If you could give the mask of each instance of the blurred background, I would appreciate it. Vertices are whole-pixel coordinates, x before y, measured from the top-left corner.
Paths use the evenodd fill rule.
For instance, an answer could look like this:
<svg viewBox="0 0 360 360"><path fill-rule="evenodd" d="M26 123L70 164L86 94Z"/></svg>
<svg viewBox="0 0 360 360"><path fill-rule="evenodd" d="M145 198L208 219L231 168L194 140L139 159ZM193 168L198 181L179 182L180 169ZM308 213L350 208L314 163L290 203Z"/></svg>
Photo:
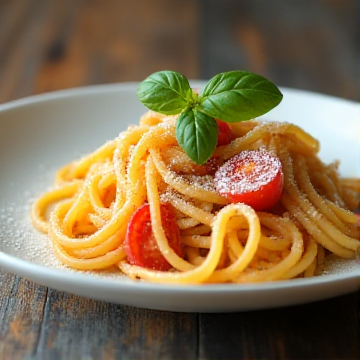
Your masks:
<svg viewBox="0 0 360 360"><path fill-rule="evenodd" d="M132 81L140 81L153 72L166 69L175 70L192 79L207 79L219 72L237 69L249 70L263 75L278 85L320 92L355 100L360 100L360 0L158 0L0 0L0 103L33 94L86 85Z"/></svg>

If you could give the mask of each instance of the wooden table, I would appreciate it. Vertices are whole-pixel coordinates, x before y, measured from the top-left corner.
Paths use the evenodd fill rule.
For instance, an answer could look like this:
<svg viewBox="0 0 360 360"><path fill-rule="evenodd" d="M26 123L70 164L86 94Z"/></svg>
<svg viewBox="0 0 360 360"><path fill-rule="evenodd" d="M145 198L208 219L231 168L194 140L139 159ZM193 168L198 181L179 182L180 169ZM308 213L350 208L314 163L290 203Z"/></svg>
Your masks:
<svg viewBox="0 0 360 360"><path fill-rule="evenodd" d="M38 93L86 85L141 80L154 71L166 69L176 70L191 78L208 78L219 72L234 69L246 69L264 75L279 85L321 92L359 101L359 49L360 0L223 0L131 0L0 0L0 103ZM0 270L0 359L236 359L359 359L359 301L356 293L315 303L277 309L226 314L177 313L140 309L91 300L46 288Z"/></svg>

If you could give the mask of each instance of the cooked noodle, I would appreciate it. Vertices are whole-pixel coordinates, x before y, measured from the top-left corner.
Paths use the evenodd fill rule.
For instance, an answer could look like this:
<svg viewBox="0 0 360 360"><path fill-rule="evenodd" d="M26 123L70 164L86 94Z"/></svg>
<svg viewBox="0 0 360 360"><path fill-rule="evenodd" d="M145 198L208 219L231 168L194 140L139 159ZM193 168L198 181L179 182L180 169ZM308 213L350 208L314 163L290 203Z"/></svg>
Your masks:
<svg viewBox="0 0 360 360"><path fill-rule="evenodd" d="M225 161L244 150L265 149L280 159L284 174L284 189L279 203L269 212L257 211L243 203L231 204L215 190L213 175L208 174L205 167L193 163L178 145L174 134L176 117L167 117L150 111L141 118L139 126L133 126L91 154L69 164L58 171L53 189L45 193L35 202L31 213L34 227L50 235L55 254L61 262L74 269L86 270L103 269L115 266L131 278L141 278L149 281L171 283L252 282L308 277L319 274L327 256L332 253L342 258L353 259L358 255L360 245L357 218L353 212L358 205L359 180L339 178L335 164L326 165L317 157L319 143L299 127L286 123L250 121L230 125L237 136L229 145L217 147L214 156ZM152 227L157 246L171 267L171 271L158 271L130 264L123 244L131 215L144 203L149 203ZM185 257L179 256L169 244L161 221L160 203L170 203L176 216Z"/></svg>

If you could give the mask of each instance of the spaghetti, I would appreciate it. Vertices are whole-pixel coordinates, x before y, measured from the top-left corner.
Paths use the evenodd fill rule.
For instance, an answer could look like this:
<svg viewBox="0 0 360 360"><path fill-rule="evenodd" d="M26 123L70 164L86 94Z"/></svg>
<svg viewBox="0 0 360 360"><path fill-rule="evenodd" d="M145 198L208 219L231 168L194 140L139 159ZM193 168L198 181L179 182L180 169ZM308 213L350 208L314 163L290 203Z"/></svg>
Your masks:
<svg viewBox="0 0 360 360"><path fill-rule="evenodd" d="M166 116L150 111L141 118L139 126L132 126L91 154L69 164L58 171L54 188L43 195L34 203L31 214L34 226L50 236L55 254L61 262L72 268L82 270L97 270L116 267L129 277L167 283L190 283L255 282L314 276L320 274L327 256L332 253L341 258L352 259L357 257L360 245L357 218L353 212L358 205L359 180L341 179L337 173L336 163L327 165L318 158L319 142L299 127L288 123L266 122L252 120L230 125L235 138L230 144L217 147L212 158L205 165L196 165L178 145L175 136L176 116ZM264 151L280 160L283 173L283 186L279 201L268 210L258 210L241 202L232 203L216 190L214 171L225 162L244 151ZM137 210L146 205L150 214L142 226L137 226L142 232L139 237L150 231L152 238L151 246L135 243L136 251L155 252L168 264L166 269L158 270L154 267L141 266L130 259L126 241L130 231L129 224ZM175 222L163 214L164 203L174 216ZM171 236L178 236L181 249L176 251Z"/></svg>

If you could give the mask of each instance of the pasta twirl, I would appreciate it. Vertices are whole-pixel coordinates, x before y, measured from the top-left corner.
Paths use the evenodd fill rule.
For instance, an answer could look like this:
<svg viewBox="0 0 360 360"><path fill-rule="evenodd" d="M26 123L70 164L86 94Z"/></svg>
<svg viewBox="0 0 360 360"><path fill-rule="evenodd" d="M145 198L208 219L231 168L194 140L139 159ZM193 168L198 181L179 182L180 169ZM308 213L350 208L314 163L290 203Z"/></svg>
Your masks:
<svg viewBox="0 0 360 360"><path fill-rule="evenodd" d="M359 181L354 179L341 179L337 173L335 164L325 165L318 157L319 143L299 127L286 123L253 121L231 124L231 128L236 137L229 145L219 146L213 156L217 165L246 150L265 150L280 159L284 175L284 182L281 197L277 204L268 211L257 211L244 203L229 203L228 199L218 193L214 184L214 175L209 162L204 165L194 164L178 145L175 136L176 116L166 116L150 111L140 119L140 125L131 127L93 153L63 167L56 175L54 187L43 195L34 203L31 214L34 226L50 236L55 253L61 262L75 269L90 270L114 267L131 278L141 278L149 281L171 283L205 283L266 281L318 275L326 258L331 253L343 258L352 259L358 255L360 244L357 217L352 213L358 205ZM129 262L124 244L130 220L135 211L145 203L149 205L155 246L170 265L170 271L160 271L135 265ZM184 254L180 256L173 249L167 238L160 208L163 203L169 204L175 215ZM47 215L54 202L56 207Z"/></svg>

